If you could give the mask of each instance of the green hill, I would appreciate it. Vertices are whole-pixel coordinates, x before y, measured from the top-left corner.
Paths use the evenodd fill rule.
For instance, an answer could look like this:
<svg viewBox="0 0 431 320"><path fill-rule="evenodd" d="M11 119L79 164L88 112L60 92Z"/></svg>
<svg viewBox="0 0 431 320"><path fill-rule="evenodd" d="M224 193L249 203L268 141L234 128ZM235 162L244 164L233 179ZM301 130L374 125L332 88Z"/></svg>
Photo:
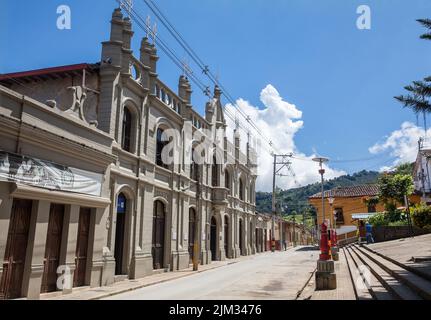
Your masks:
<svg viewBox="0 0 431 320"><path fill-rule="evenodd" d="M280 211L284 214L300 213L305 209L309 208L308 203L308 197L321 191L321 187L320 183L315 183L299 188L287 190L278 190L277 199L278 204L281 208ZM379 173L374 171L365 171L365 170L354 174L341 176L331 180L325 181L324 186L325 191L338 187L342 187L367 184L372 184L377 183ZM263 213L270 213L272 210L272 193L264 192L257 192L256 197L257 211Z"/></svg>

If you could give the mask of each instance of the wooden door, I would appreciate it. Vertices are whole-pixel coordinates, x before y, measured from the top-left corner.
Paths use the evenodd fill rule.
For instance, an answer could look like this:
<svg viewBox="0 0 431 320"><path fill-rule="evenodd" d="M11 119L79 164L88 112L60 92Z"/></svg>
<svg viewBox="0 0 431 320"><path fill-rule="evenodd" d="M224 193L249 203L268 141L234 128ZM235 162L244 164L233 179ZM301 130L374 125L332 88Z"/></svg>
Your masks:
<svg viewBox="0 0 431 320"><path fill-rule="evenodd" d="M243 224L241 218L239 221L239 240L240 254L243 255L244 255L243 248Z"/></svg>
<svg viewBox="0 0 431 320"><path fill-rule="evenodd" d="M196 216L195 211L192 207L189 211L189 250L190 262L192 262L194 257L194 247L195 242L196 222Z"/></svg>
<svg viewBox="0 0 431 320"><path fill-rule="evenodd" d="M165 220L165 206L161 201L156 201L154 204L153 227L153 243L152 247L153 263L153 269L160 269L164 267L164 256Z"/></svg>
<svg viewBox="0 0 431 320"><path fill-rule="evenodd" d="M265 251L268 251L268 246L267 242L268 238L267 230L265 230L264 245Z"/></svg>
<svg viewBox="0 0 431 320"><path fill-rule="evenodd" d="M91 208L81 208L80 211L78 229L77 242L75 258L75 266L73 286L77 287L86 286L86 274L88 253L89 237L90 226Z"/></svg>
<svg viewBox="0 0 431 320"><path fill-rule="evenodd" d="M48 226L46 245L45 249L44 270L42 279L41 292L43 293L52 292L57 290L57 271L60 261L60 255L63 225L65 205L51 204Z"/></svg>
<svg viewBox="0 0 431 320"><path fill-rule="evenodd" d="M7 239L5 255L3 263L3 271L0 283L0 299L11 299L20 298L22 295L22 281L24 272L26 252L27 248L31 214L32 208L32 200L27 200L15 199L13 202L11 215L8 235Z"/></svg>
<svg viewBox="0 0 431 320"><path fill-rule="evenodd" d="M226 215L225 217L224 230L224 245L226 257L229 257L228 250L229 252L229 219Z"/></svg>
<svg viewBox="0 0 431 320"><path fill-rule="evenodd" d="M217 232L217 225L215 217L212 217L211 221L210 238L210 248L212 256L212 260L214 261L217 260L217 243L218 239Z"/></svg>
<svg viewBox="0 0 431 320"><path fill-rule="evenodd" d="M121 275L125 273L123 269L124 246L125 236L126 215L127 209L127 202L124 196L124 206L120 209L117 210L116 229L115 237L115 241L114 256L116 265L115 266L115 275ZM123 199L120 194L118 200Z"/></svg>

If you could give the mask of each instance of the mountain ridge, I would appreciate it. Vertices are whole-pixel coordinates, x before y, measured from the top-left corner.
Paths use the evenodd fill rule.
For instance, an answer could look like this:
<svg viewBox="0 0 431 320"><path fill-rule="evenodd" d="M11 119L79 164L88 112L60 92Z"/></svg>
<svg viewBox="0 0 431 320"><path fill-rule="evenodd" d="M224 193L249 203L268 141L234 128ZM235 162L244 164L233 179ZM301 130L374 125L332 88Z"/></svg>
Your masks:
<svg viewBox="0 0 431 320"><path fill-rule="evenodd" d="M277 199L279 210L284 214L289 215L295 213L299 213L309 208L308 201L308 197L320 192L321 190L321 186L320 182L301 187L287 190L282 190L278 189L277 194ZM380 172L363 170L356 173L341 176L324 182L324 190L330 190L337 187L353 186L367 184L373 184L377 183ZM272 209L272 193L268 192L256 192L256 211L262 213L271 213Z"/></svg>

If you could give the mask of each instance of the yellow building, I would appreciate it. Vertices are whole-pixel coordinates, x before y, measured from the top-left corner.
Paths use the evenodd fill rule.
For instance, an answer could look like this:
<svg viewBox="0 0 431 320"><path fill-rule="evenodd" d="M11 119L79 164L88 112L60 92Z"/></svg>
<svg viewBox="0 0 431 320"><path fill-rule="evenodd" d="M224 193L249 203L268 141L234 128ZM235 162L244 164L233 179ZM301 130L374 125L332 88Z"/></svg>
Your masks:
<svg viewBox="0 0 431 320"><path fill-rule="evenodd" d="M324 192L324 202L325 220L329 220L329 224L332 226L336 225L338 235L340 240L355 237L358 225L358 219L363 219L368 217L375 212L380 212L384 211L384 207L382 203L372 204L367 204L370 199L377 197L379 193L379 189L377 185L359 185L361 186L342 187L337 188ZM318 225L321 225L323 221L322 206L322 197L321 192L309 197L309 203L316 208Z"/></svg>

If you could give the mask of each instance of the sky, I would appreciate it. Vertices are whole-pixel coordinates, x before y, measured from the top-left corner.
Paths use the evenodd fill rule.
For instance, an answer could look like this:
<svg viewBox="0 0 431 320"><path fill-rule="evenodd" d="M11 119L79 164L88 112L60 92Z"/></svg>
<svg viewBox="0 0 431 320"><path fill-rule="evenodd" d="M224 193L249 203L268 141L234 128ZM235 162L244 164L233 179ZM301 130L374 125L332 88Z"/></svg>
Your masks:
<svg viewBox="0 0 431 320"><path fill-rule="evenodd" d="M421 79L431 74L431 42L418 39L425 31L415 19L431 17L431 0L232 0L157 0L159 7L199 56L210 68L230 94L282 153L292 152L297 156L291 163L297 179L291 177L279 178L278 185L283 188L290 188L318 181L317 166L310 159L317 155L329 157L326 178L364 170L384 170L401 162L414 161L417 151L417 141L425 132L411 111L403 108L393 97L403 93L403 87L412 81ZM0 14L0 73L4 73L100 60L101 42L108 39L112 11L117 5L115 0L64 0L60 1L0 0L2 7ZM172 88L177 88L180 71L161 51L158 66L159 77ZM270 191L272 182L271 157L263 149L260 158L258 190ZM159 22L158 34L194 71L206 84L211 84ZM61 5L68 5L71 10L71 30L57 29L57 8ZM371 11L371 30L357 29L357 7L367 4ZM192 104L203 113L206 98L195 85ZM135 0L135 10L145 18L148 14L156 21L142 0ZM138 54L140 39L145 33L135 25L134 52Z"/></svg>

